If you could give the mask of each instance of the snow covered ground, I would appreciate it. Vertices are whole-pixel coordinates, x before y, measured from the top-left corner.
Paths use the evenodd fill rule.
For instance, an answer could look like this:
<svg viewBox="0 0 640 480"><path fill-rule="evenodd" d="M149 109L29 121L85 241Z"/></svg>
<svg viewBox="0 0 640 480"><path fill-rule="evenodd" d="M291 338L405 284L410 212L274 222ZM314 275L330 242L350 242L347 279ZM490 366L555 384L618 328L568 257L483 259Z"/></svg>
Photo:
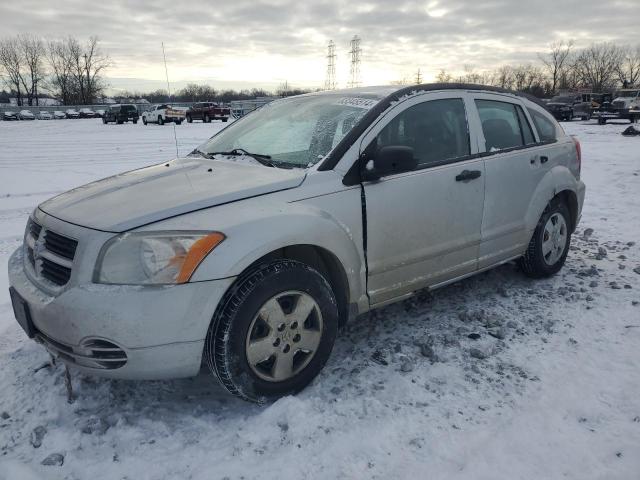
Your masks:
<svg viewBox="0 0 640 480"><path fill-rule="evenodd" d="M103 125L98 121L0 122L0 480L37 478L182 479L322 478L543 479L640 479L640 272L640 217L640 139L618 135L627 125L564 124L566 130L581 139L587 198L581 223L565 268L552 279L532 282L510 265L380 310L354 321L342 332L326 369L306 391L260 408L225 395L205 373L194 379L165 382L122 382L74 375L75 403L67 404L62 366L41 368L49 359L43 348L28 340L13 319L7 287L6 267L9 254L20 245L27 216L38 203L60 191L115 173L174 157L173 126ZM176 127L181 155L189 151L223 125L198 123ZM41 466L42 460L56 452L64 457L63 466Z"/></svg>

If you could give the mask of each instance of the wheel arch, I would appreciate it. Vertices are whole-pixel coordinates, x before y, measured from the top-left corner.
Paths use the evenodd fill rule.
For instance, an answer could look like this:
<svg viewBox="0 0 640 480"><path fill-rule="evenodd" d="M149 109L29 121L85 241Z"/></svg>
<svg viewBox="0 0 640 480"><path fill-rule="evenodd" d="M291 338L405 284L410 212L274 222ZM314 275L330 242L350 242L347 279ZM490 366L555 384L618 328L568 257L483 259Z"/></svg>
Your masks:
<svg viewBox="0 0 640 480"><path fill-rule="evenodd" d="M352 301L351 297L349 279L343 264L335 254L326 248L310 243L287 245L267 253L255 260L245 268L238 278L242 278L257 267L278 259L296 260L315 269L324 276L329 283L336 297L338 304L340 326L346 324L350 315L354 313L354 309L350 307Z"/></svg>

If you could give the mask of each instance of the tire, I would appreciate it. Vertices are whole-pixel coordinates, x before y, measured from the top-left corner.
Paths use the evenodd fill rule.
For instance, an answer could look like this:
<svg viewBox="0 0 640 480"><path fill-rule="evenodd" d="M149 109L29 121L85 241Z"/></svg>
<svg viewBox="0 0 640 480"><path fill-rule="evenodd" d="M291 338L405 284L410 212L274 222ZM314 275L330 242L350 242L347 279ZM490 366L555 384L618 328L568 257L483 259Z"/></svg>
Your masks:
<svg viewBox="0 0 640 480"><path fill-rule="evenodd" d="M599 117L598 120L598 124L601 125L605 125L607 120L606 119L606 118Z"/></svg>
<svg viewBox="0 0 640 480"><path fill-rule="evenodd" d="M334 294L327 280L316 270L300 262L291 260L276 260L256 267L241 276L220 302L205 339L204 358L211 371L230 393L246 400L261 403L300 391L314 379L324 366L329 357L337 334L338 322L338 308ZM296 311L305 305L310 314L295 318ZM251 343L263 348L251 355ZM304 344L314 345L308 352L304 351ZM281 359L283 368L280 372L277 359ZM265 308L272 314L263 318ZM255 360L250 357L257 358L266 357L262 360ZM271 319L271 324L264 319Z"/></svg>
<svg viewBox="0 0 640 480"><path fill-rule="evenodd" d="M145 124L145 127L148 123L145 116L144 118L143 116L142 121L144 126Z"/></svg>
<svg viewBox="0 0 640 480"><path fill-rule="evenodd" d="M138 122L137 118L136 120L131 121L133 122L133 124L137 124Z"/></svg>
<svg viewBox="0 0 640 480"><path fill-rule="evenodd" d="M211 121L211 120L208 114L205 114L203 118L203 122L206 123L210 123Z"/></svg>
<svg viewBox="0 0 640 480"><path fill-rule="evenodd" d="M117 121L118 126L119 125L123 124L123 121L119 119Z"/></svg>
<svg viewBox="0 0 640 480"><path fill-rule="evenodd" d="M554 199L548 205L539 220L524 256L519 261L521 268L526 275L533 278L542 278L550 276L558 272L564 264L568 253L571 241L571 216L567 205L559 199ZM547 248L551 247L550 251L546 252ZM558 233L553 232L555 228Z"/></svg>
<svg viewBox="0 0 640 480"><path fill-rule="evenodd" d="M186 119L188 123L192 123L193 121L192 117L190 116L192 115L188 115L187 114Z"/></svg>
<svg viewBox="0 0 640 480"><path fill-rule="evenodd" d="M181 125L182 121L183 120L177 120L174 122L178 125Z"/></svg>
<svg viewBox="0 0 640 480"><path fill-rule="evenodd" d="M103 117L102 122L103 120L103 124L107 124L108 123L106 118Z"/></svg>
<svg viewBox="0 0 640 480"><path fill-rule="evenodd" d="M227 122L228 120L228 118L224 118L223 117L222 122Z"/></svg>
<svg viewBox="0 0 640 480"><path fill-rule="evenodd" d="M164 121L162 117L160 115L157 120L158 125L164 125Z"/></svg>

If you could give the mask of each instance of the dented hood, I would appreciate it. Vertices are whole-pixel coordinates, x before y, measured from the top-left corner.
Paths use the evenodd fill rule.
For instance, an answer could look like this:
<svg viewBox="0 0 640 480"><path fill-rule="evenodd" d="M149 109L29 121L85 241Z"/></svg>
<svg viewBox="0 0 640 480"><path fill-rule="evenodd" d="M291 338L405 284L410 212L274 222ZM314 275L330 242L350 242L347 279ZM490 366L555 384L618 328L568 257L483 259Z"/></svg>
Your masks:
<svg viewBox="0 0 640 480"><path fill-rule="evenodd" d="M43 203L39 207L43 212L67 222L94 229L112 232L121 232L181 214L299 186L305 178L305 170L275 168L233 161L186 158L121 174L91 183L66 192Z"/></svg>

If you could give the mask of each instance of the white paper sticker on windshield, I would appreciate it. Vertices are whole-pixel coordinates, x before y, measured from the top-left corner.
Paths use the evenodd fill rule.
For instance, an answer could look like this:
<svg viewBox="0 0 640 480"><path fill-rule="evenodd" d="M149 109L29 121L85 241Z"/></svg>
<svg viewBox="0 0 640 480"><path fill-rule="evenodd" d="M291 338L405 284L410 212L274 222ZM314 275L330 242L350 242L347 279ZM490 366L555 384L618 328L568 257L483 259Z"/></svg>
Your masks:
<svg viewBox="0 0 640 480"><path fill-rule="evenodd" d="M369 109L373 107L379 100L375 99L371 99L354 97L343 97L336 102L337 105L344 105L351 106L356 108Z"/></svg>

